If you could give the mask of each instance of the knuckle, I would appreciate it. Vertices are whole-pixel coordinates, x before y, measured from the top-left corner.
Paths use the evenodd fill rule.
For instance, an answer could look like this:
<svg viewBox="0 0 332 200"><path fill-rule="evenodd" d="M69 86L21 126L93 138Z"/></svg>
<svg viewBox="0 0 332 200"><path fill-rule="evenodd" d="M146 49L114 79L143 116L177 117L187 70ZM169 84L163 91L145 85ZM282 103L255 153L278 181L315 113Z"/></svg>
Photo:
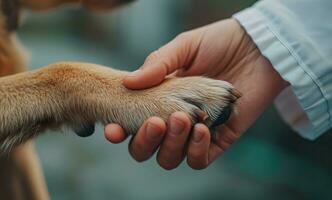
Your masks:
<svg viewBox="0 0 332 200"><path fill-rule="evenodd" d="M221 149L224 151L226 151L229 147L231 144L227 142L223 141L219 141L221 142L218 142L217 146L218 144L219 147Z"/></svg>
<svg viewBox="0 0 332 200"><path fill-rule="evenodd" d="M175 40L176 40L186 43L190 41L191 39L191 34L190 36L189 32L184 32L182 33L177 36L176 36Z"/></svg>
<svg viewBox="0 0 332 200"><path fill-rule="evenodd" d="M166 74L169 74L170 72L170 70L172 65L171 62L170 64L171 60L165 59L161 59L160 62L161 66L163 66Z"/></svg>
<svg viewBox="0 0 332 200"><path fill-rule="evenodd" d="M156 50L154 51L148 55L148 56L145 61L146 62L147 62L157 59L159 56L159 50Z"/></svg>
<svg viewBox="0 0 332 200"><path fill-rule="evenodd" d="M228 146L234 143L240 136L240 134L232 132L228 133L230 134L224 134L222 138L222 141L228 145Z"/></svg>

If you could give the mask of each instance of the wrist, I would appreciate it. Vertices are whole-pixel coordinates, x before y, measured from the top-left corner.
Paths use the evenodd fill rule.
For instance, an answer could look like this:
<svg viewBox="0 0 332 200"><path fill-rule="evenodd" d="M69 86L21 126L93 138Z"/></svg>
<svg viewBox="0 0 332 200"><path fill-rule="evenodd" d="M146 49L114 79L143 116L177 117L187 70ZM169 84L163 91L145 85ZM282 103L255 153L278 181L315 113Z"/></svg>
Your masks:
<svg viewBox="0 0 332 200"><path fill-rule="evenodd" d="M281 92L290 85L286 80L285 81L279 73L274 67L268 58L264 56L256 44L251 37L236 19L231 19L237 31L238 37L241 38L236 45L238 48L236 59L238 60L234 66L241 66L240 72L244 77L250 74L254 77L259 78L256 81L266 82L266 89L270 91L272 96L277 96Z"/></svg>
<svg viewBox="0 0 332 200"><path fill-rule="evenodd" d="M290 85L290 83L283 79L283 78L268 59L262 55L262 56L265 60L266 64L267 62L266 67L270 68L270 74L269 76L271 80L273 88L272 91L274 91L277 95L283 91L286 88Z"/></svg>

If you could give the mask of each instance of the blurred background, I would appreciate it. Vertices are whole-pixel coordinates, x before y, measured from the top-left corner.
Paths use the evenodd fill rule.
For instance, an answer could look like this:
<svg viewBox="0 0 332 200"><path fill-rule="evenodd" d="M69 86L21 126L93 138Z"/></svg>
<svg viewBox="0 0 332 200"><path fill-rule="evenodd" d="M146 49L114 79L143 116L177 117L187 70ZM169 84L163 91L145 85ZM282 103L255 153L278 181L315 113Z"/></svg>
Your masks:
<svg viewBox="0 0 332 200"><path fill-rule="evenodd" d="M99 126L96 134L89 138L83 139L69 133L59 134L48 133L37 139L37 146L51 195L53 200L89 200L93 199L102 200L106 199L125 200L137 199L152 200L186 199L195 200L205 199L209 200L226 199L239 200L310 199L314 200L332 199L332 134L326 134L315 142L306 141L291 130L282 122L274 108L270 108L238 142L218 160L207 169L202 171L194 171L184 164L174 171L164 171L157 164L154 158L144 163L137 163L129 156L126 143L111 146L103 137L103 127ZM58 61L69 60L91 62L133 71L141 65L148 54L184 31L204 25L230 16L234 13L253 4L255 0L180 0L141 0L107 14L93 14L81 8L68 7L45 13L27 13L18 35L31 53L30 70Z"/></svg>

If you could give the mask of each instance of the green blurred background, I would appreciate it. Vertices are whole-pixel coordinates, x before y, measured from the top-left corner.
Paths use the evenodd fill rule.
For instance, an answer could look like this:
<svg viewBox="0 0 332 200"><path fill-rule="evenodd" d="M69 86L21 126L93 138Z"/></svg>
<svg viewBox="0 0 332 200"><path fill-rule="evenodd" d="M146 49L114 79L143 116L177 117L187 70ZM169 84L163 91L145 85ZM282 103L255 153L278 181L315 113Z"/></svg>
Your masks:
<svg viewBox="0 0 332 200"><path fill-rule="evenodd" d="M154 159L144 163L137 163L129 156L126 143L111 146L103 137L103 130L100 125L96 134L86 139L79 138L73 134L47 134L37 139L37 147L45 173L52 199L57 200L102 200L106 199L125 200L137 199L152 200L186 199L195 200L208 199L254 200L279 199L311 199L315 200L332 199L332 139L332 134L327 134L313 142L302 139L281 121L274 108L270 108L240 140L218 160L207 169L202 171L194 171L184 164L174 171L164 171L159 167ZM234 13L253 4L254 0L235 0L231 1L217 0L141 0L128 6L123 7L109 14L94 14L78 7L68 7L49 12L27 14L19 32L20 37L31 53L30 70L57 61L70 60L91 62L128 70L133 70L140 66L148 54L176 36L181 32L229 17Z"/></svg>

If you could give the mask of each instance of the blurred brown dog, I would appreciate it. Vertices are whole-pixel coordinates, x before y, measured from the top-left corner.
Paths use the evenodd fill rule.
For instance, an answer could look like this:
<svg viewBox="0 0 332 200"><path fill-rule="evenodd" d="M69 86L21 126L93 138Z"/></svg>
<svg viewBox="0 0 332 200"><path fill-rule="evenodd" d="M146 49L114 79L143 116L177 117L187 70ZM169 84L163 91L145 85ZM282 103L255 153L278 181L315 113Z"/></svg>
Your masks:
<svg viewBox="0 0 332 200"><path fill-rule="evenodd" d="M5 156L0 157L0 199L48 199L48 194L33 146L29 140L48 128L58 128L64 125L71 127L79 136L90 136L94 131L95 122L109 123L114 122L121 124L129 134L134 134L146 119L151 116L160 116L166 120L171 113L177 111L184 111L190 115L193 122L202 121L211 128L215 126L228 118L235 102L239 95L232 85L226 82L200 77L176 78L169 78L160 85L151 89L136 91L129 90L122 86L122 79L128 73L93 64L70 62L57 63L47 66L35 71L21 73L25 68L24 54L20 49L14 33L17 27L20 11L23 7L38 10L52 8L65 3L80 3L88 8L100 10L112 8L123 3L130 2L130 0L1 0L0 27L0 76L5 76L0 79L0 153L10 153Z"/></svg>

